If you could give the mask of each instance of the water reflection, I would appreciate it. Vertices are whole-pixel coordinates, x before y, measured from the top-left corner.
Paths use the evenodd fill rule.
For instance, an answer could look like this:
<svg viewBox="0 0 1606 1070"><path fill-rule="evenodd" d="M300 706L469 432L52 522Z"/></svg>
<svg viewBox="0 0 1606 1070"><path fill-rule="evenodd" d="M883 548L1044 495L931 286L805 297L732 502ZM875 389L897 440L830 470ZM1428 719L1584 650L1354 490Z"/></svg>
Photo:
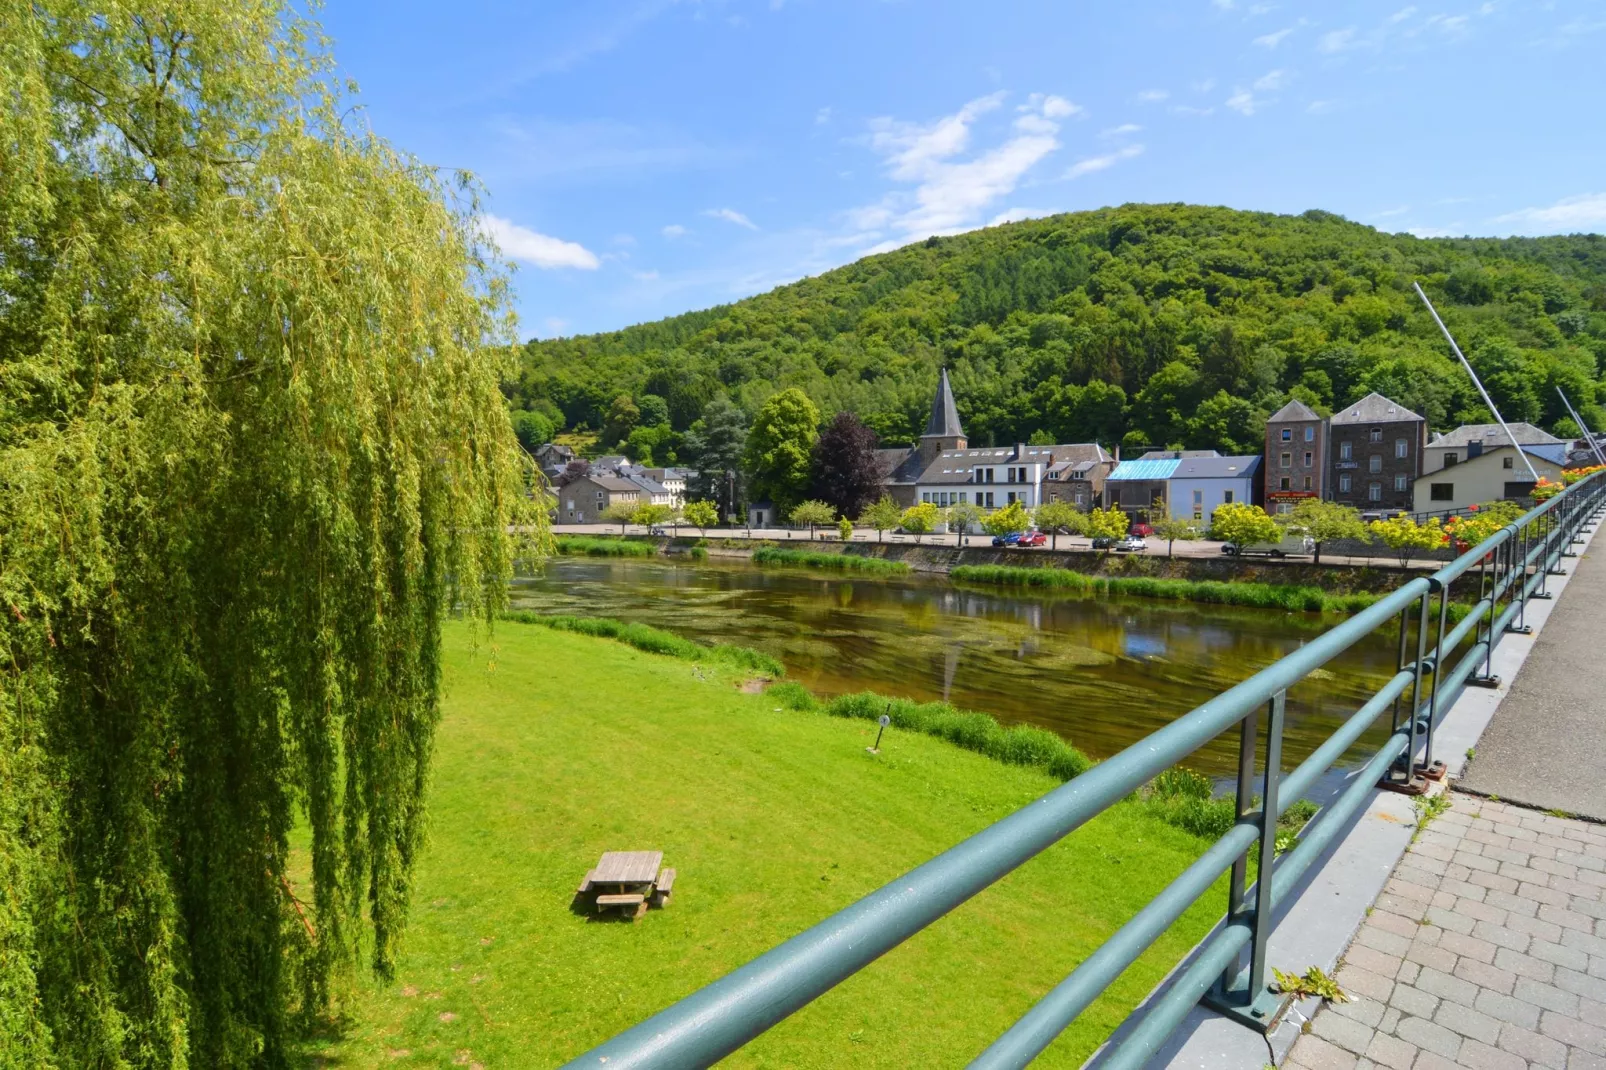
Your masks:
<svg viewBox="0 0 1606 1070"><path fill-rule="evenodd" d="M517 581L512 598L517 607L642 621L699 639L748 644L783 658L791 676L820 694L831 695L866 689L986 711L1009 723L1030 722L1056 731L1095 757L1107 757L1286 654L1330 626L1333 620L1273 612L1128 600L1100 600L1071 594L999 592L956 586L939 577L849 579L812 573L713 563L559 558L540 576ZM1289 694L1287 753L1290 764L1303 757L1392 674L1396 649L1386 636L1374 636L1330 664ZM1192 764L1215 773L1232 767L1235 738L1213 742Z"/></svg>

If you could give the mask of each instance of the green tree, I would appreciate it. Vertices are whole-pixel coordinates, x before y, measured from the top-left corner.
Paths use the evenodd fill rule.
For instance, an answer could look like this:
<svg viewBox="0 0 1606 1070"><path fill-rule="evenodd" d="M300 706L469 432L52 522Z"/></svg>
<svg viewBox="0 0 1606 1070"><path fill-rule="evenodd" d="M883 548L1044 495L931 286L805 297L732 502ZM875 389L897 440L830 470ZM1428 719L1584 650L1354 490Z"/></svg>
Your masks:
<svg viewBox="0 0 1606 1070"><path fill-rule="evenodd" d="M884 531L898 527L902 518L902 510L892 498L884 495L865 509L859 518L860 523L877 530L878 542L884 541Z"/></svg>
<svg viewBox="0 0 1606 1070"><path fill-rule="evenodd" d="M987 533L996 537L1025 531L1030 527L1031 519L1023 505L1017 500L986 515L982 521L982 527Z"/></svg>
<svg viewBox="0 0 1606 1070"><path fill-rule="evenodd" d="M1190 447L1200 449L1216 449L1228 455L1258 454L1262 451L1267 413L1240 397L1231 396L1224 389L1202 402L1189 422L1187 441Z"/></svg>
<svg viewBox="0 0 1606 1070"><path fill-rule="evenodd" d="M641 414L633 398L626 394L621 394L614 399L608 410L602 432L602 444L607 448L624 442L641 421Z"/></svg>
<svg viewBox="0 0 1606 1070"><path fill-rule="evenodd" d="M844 515L838 522L838 533L840 541L846 543L852 540L854 527L852 521Z"/></svg>
<svg viewBox="0 0 1606 1070"><path fill-rule="evenodd" d="M1127 534L1130 526L1130 517L1117 506L1106 508L1094 507L1086 516L1086 530L1089 537L1118 539Z"/></svg>
<svg viewBox="0 0 1606 1070"><path fill-rule="evenodd" d="M1051 538L1051 549L1057 549L1057 538L1059 534L1076 535L1085 533L1087 526L1087 516L1070 503L1057 500L1053 500L1039 505L1035 511L1034 518L1038 529L1049 534Z"/></svg>
<svg viewBox="0 0 1606 1070"><path fill-rule="evenodd" d="M552 440L554 430L552 422L543 414L526 410L518 410L511 413L511 422L513 430L521 446L531 454L540 446Z"/></svg>
<svg viewBox="0 0 1606 1070"><path fill-rule="evenodd" d="M319 31L287 3L202 0L93 7L57 0L0 4L0 547L0 1063L33 1067L277 1067L289 1063L295 1023L325 1017L332 988L363 964L392 977L423 843L441 674L441 619L456 611L493 622L518 557L546 550L545 501L528 497L534 471L515 439L500 383L515 378L506 274L486 241L473 186L399 153L350 114ZM535 544L521 549L512 530L535 531Z"/></svg>
<svg viewBox="0 0 1606 1070"><path fill-rule="evenodd" d="M744 463L750 475L752 494L773 502L778 512L785 516L805 495L810 484L812 450L818 434L819 410L802 390L791 388L771 396L760 409L747 436Z"/></svg>
<svg viewBox="0 0 1606 1070"><path fill-rule="evenodd" d="M1240 549L1262 543L1281 541L1282 531L1280 525L1259 506L1243 502L1232 502L1219 505L1212 514L1209 535L1211 539L1231 544Z"/></svg>
<svg viewBox="0 0 1606 1070"><path fill-rule="evenodd" d="M982 508L970 502L959 502L947 508L944 514L950 530L957 533L957 542L959 546L964 546L969 529L982 521L984 514Z"/></svg>
<svg viewBox="0 0 1606 1070"><path fill-rule="evenodd" d="M675 510L669 504L657 504L649 502L638 503L631 512L629 518L630 522L650 529L670 521L675 515Z"/></svg>
<svg viewBox="0 0 1606 1070"><path fill-rule="evenodd" d="M808 500L798 504L791 509L787 519L795 526L808 526L810 540L814 539L814 529L819 526L827 526L835 522L837 518L836 510L827 503L815 500Z"/></svg>
<svg viewBox="0 0 1606 1070"><path fill-rule="evenodd" d="M701 419L695 422L685 436L685 453L698 472L687 487L691 494L716 502L725 516L740 516L747 500L743 458L748 435L748 422L745 413L726 396L718 395L708 404Z"/></svg>
<svg viewBox="0 0 1606 1070"><path fill-rule="evenodd" d="M1407 568L1413 555L1420 552L1432 552L1442 547L1445 541L1445 534L1437 517L1432 518L1420 525L1408 516L1401 515L1374 521L1368 525L1374 536L1397 555L1401 568Z"/></svg>
<svg viewBox="0 0 1606 1070"><path fill-rule="evenodd" d="M1314 497L1300 500L1286 519L1287 526L1304 531L1315 543L1314 562L1319 564L1322 548L1327 542L1346 539L1368 541L1368 530L1357 509L1334 502L1323 501Z"/></svg>
<svg viewBox="0 0 1606 1070"><path fill-rule="evenodd" d="M915 535L918 544L922 535L933 530L939 518L939 508L930 502L923 502L910 507L901 514L900 525L904 531Z"/></svg>
<svg viewBox="0 0 1606 1070"><path fill-rule="evenodd" d="M609 503L600 514L599 519L607 523L619 523L621 528L621 535L626 534L626 526L635 521L636 512L640 507L639 503L633 500L622 500Z"/></svg>
<svg viewBox="0 0 1606 1070"><path fill-rule="evenodd" d="M715 503L705 500L691 501L684 507L684 516L687 522L697 527L702 535L706 536L707 528L718 524L719 512Z"/></svg>
<svg viewBox="0 0 1606 1070"><path fill-rule="evenodd" d="M1165 511L1150 521L1155 537L1166 540L1168 547L1168 557L1174 557L1174 541L1193 541L1203 537L1199 527L1191 520L1170 515L1169 511Z"/></svg>

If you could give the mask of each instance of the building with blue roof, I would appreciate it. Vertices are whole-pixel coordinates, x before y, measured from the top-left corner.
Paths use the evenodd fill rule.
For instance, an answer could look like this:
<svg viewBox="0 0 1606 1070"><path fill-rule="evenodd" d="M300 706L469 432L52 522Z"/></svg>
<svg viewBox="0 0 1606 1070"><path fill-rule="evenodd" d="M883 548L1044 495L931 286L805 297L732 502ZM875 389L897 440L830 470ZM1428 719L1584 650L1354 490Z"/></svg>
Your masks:
<svg viewBox="0 0 1606 1070"><path fill-rule="evenodd" d="M1121 461L1105 480L1105 507L1118 507L1137 520L1155 520L1163 503L1172 517L1208 522L1213 511L1222 504L1236 502L1261 503L1259 476L1263 459L1257 456L1223 456L1215 451L1152 451L1137 459Z"/></svg>

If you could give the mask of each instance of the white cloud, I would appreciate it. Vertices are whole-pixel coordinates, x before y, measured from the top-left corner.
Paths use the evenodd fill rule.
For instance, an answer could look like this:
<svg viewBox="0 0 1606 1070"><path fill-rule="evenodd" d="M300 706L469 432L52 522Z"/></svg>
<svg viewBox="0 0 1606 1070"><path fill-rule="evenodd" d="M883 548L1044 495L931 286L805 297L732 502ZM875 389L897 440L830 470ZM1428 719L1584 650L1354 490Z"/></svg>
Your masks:
<svg viewBox="0 0 1606 1070"><path fill-rule="evenodd" d="M549 317L544 321L544 325L547 329L548 333L553 336L560 336L569 325L568 321L557 317Z"/></svg>
<svg viewBox="0 0 1606 1070"><path fill-rule="evenodd" d="M748 229L755 230L760 229L747 216L740 212L727 207L715 209L709 209L702 212L703 216L723 220Z"/></svg>
<svg viewBox="0 0 1606 1070"><path fill-rule="evenodd" d="M1329 100L1313 100L1307 106L1305 110L1311 114L1327 114L1337 109L1339 103Z"/></svg>
<svg viewBox="0 0 1606 1070"><path fill-rule="evenodd" d="M827 124L831 121L832 113L832 108L828 106L817 109L814 121L816 125L823 125Z"/></svg>
<svg viewBox="0 0 1606 1070"><path fill-rule="evenodd" d="M1260 104L1248 90L1240 89L1225 101L1225 106L1247 116L1253 115Z"/></svg>
<svg viewBox="0 0 1606 1070"><path fill-rule="evenodd" d="M1356 30L1353 26L1344 29L1332 31L1322 35L1318 42L1318 50L1324 53L1331 54L1339 53L1355 46Z"/></svg>
<svg viewBox="0 0 1606 1070"><path fill-rule="evenodd" d="M1138 92L1136 99L1140 102L1147 103L1153 103L1165 101L1170 95L1167 90L1159 89L1150 89Z"/></svg>
<svg viewBox="0 0 1606 1070"><path fill-rule="evenodd" d="M979 223L988 207L1013 192L1030 169L1060 148L1058 119L1077 115L1081 109L1064 98L1036 93L1027 98L1005 141L968 159L976 120L1001 106L1006 94L999 92L970 101L954 113L928 123L912 123L886 118L871 121L869 146L884 158L887 173L895 181L914 184L914 189L893 191L880 201L845 213L850 229L859 232L891 230L903 234L883 241L876 249L893 248L915 238L961 230Z"/></svg>
<svg viewBox="0 0 1606 1070"><path fill-rule="evenodd" d="M482 221L483 232L511 259L545 269L568 268L595 270L600 266L599 258L580 244L544 235L497 216L487 214Z"/></svg>
<svg viewBox="0 0 1606 1070"><path fill-rule="evenodd" d="M1281 30L1259 36L1253 39L1253 44L1270 49L1275 49L1289 36L1295 31L1295 27L1287 27Z"/></svg>
<svg viewBox="0 0 1606 1070"><path fill-rule="evenodd" d="M1372 214L1372 218L1378 219L1382 219L1394 217L1406 214L1412 209L1407 205L1376 212Z"/></svg>
<svg viewBox="0 0 1606 1070"><path fill-rule="evenodd" d="M1197 93L1207 93L1215 88L1217 81L1213 76L1194 83L1190 87Z"/></svg>
<svg viewBox="0 0 1606 1070"><path fill-rule="evenodd" d="M1221 10L1232 10L1235 6L1235 0L1212 0L1212 5Z"/></svg>
<svg viewBox="0 0 1606 1070"><path fill-rule="evenodd" d="M1461 237L1467 234L1466 226L1460 222L1455 222L1442 227L1414 227L1408 228L1407 232L1419 238Z"/></svg>
<svg viewBox="0 0 1606 1070"><path fill-rule="evenodd" d="M1124 136L1139 132L1144 128L1140 124L1126 123L1118 126L1106 129L1100 132L1100 138L1112 138Z"/></svg>
<svg viewBox="0 0 1606 1070"><path fill-rule="evenodd" d="M672 240L683 236L688 233L688 228L679 224L671 224L663 227L661 232L664 237Z"/></svg>
<svg viewBox="0 0 1606 1070"><path fill-rule="evenodd" d="M1188 105L1174 105L1169 110L1173 114L1190 117L1204 117L1214 113L1214 107L1199 107Z"/></svg>
<svg viewBox="0 0 1606 1070"><path fill-rule="evenodd" d="M1063 177L1068 180L1073 180L1089 174L1104 170L1123 160L1132 158L1142 154L1145 146L1139 144L1126 146L1111 153L1082 159L1069 168Z"/></svg>
<svg viewBox="0 0 1606 1070"><path fill-rule="evenodd" d="M994 226L1010 222L1043 217L1057 213L1056 209L1050 209L1019 207L1013 207L998 214L988 221L987 226Z"/></svg>
<svg viewBox="0 0 1606 1070"><path fill-rule="evenodd" d="M1386 20L1390 24L1397 24L1408 19L1416 13L1417 9L1415 6L1406 6L1393 14Z"/></svg>
<svg viewBox="0 0 1606 1070"><path fill-rule="evenodd" d="M649 270L641 271L632 273L633 277L639 281L655 281L659 279L660 273L654 268Z"/></svg>
<svg viewBox="0 0 1606 1070"><path fill-rule="evenodd" d="M621 233L615 235L612 239L613 244L620 246L633 246L637 244L635 237L628 233Z"/></svg>
<svg viewBox="0 0 1606 1070"><path fill-rule="evenodd" d="M1606 192L1582 194L1561 199L1546 207L1530 207L1495 217L1493 223L1509 225L1511 234L1544 234L1567 233L1596 230L1606 226Z"/></svg>
<svg viewBox="0 0 1606 1070"><path fill-rule="evenodd" d="M1081 106L1062 97L1051 94L1042 99L1042 114L1049 119L1059 119L1068 118L1083 112L1084 110Z"/></svg>
<svg viewBox="0 0 1606 1070"><path fill-rule="evenodd" d="M1253 83L1253 89L1268 92L1276 91L1285 87L1287 83L1289 72L1284 69L1276 69L1267 73Z"/></svg>

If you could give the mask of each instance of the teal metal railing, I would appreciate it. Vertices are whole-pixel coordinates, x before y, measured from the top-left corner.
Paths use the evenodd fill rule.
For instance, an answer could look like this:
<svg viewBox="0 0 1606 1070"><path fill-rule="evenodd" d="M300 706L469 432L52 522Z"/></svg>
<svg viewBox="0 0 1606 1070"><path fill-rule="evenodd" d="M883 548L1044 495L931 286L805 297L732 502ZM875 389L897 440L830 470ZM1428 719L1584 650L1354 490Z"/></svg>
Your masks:
<svg viewBox="0 0 1606 1070"><path fill-rule="evenodd" d="M1027 1066L1226 871L1231 871L1227 917L1162 996L1138 1012L1139 1020L1101 1064L1115 1070L1142 1067L1201 999L1251 1026L1267 1028L1277 1013L1278 998L1267 985L1265 957L1275 911L1386 778L1409 781L1432 769L1434 728L1467 685L1492 686L1491 657L1503 634L1525 630L1528 600L1551 597L1546 584L1606 505L1606 473L1596 473L1542 504L1430 576L1417 577L1296 651L1037 800L743 966L567 1064L571 1069L664 1070L707 1066L731 1053L986 888L1222 733L1239 728L1238 823L970 1064L990 1070ZM1398 671L1297 768L1281 772L1283 712L1287 690L1361 639L1391 624L1399 629ZM1309 790L1386 713L1392 730L1340 793L1307 824L1294 847L1250 877L1250 856L1273 858L1277 816ZM1458 582L1477 584L1477 603L1453 628L1449 625L1450 588Z"/></svg>

